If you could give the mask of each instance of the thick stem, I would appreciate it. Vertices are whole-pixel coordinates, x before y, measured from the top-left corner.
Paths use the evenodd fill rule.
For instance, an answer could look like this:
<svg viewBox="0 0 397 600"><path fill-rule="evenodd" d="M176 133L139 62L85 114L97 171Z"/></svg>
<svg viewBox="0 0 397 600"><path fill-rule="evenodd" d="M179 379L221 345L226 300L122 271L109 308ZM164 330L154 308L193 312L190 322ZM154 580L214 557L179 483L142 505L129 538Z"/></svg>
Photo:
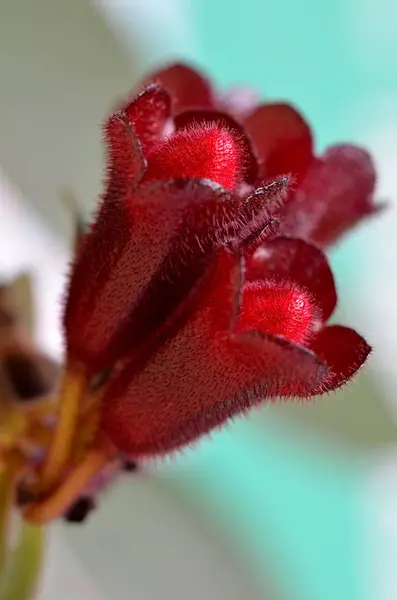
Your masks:
<svg viewBox="0 0 397 600"><path fill-rule="evenodd" d="M37 524L44 524L62 515L84 490L94 476L98 474L101 470L117 453L114 447L106 439L101 439L91 450L87 451L83 460L79 463L71 470L63 481L54 491L51 495L29 505L23 512L23 518L27 521Z"/></svg>
<svg viewBox="0 0 397 600"><path fill-rule="evenodd" d="M87 382L85 374L78 369L66 367L59 402L59 409L57 422L52 441L45 461L39 477L37 493L44 493L55 487L69 461L72 451L75 435Z"/></svg>

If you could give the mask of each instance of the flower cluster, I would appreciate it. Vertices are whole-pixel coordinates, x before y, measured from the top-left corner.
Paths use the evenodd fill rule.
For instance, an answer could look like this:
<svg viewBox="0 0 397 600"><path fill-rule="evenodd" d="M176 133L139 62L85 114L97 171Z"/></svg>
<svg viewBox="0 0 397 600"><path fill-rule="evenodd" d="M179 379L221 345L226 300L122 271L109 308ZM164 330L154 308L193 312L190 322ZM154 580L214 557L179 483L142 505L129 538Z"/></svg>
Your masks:
<svg viewBox="0 0 397 600"><path fill-rule="evenodd" d="M102 398L103 429L118 448L137 457L167 453L192 441L250 407L274 397L308 397L337 388L349 380L370 353L367 343L350 328L325 325L336 305L336 292L332 275L322 250L360 219L377 210L373 203L375 176L372 160L364 150L348 145L332 147L321 157L315 156L310 128L300 114L288 104L264 104L245 109L242 118L236 100L227 113L207 81L188 67L175 65L152 76L141 92L109 118L105 128L109 155L107 188L98 215L77 256L72 273L65 313L65 328L69 360L90 377L118 364Z"/></svg>
<svg viewBox="0 0 397 600"><path fill-rule="evenodd" d="M203 76L187 66L174 65L150 76L138 92L107 119L105 126L108 161L105 189L95 221L79 243L71 272L64 313L66 360L57 426L46 458L37 475L36 489L38 501L26 510L27 519L45 521L72 499L70 491L80 490L120 453L135 460L173 452L256 405L275 398L308 398L340 387L353 376L367 358L371 348L355 330L339 325L326 325L338 302L334 281L323 251L356 223L379 210L374 203L375 170L368 152L351 145L332 146L321 157L315 154L311 129L294 107L281 103L260 103L243 89L223 97Z"/></svg>

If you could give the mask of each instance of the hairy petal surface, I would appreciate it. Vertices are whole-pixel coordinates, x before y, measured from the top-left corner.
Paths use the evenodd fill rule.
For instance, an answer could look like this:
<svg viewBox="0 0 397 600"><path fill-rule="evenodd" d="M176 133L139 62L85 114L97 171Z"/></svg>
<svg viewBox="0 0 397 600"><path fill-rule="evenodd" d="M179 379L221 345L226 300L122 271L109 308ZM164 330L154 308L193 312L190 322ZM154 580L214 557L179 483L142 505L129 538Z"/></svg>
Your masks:
<svg viewBox="0 0 397 600"><path fill-rule="evenodd" d="M211 108L213 105L213 96L211 86L207 79L196 70L184 64L173 64L152 74L146 79L146 83L153 82L165 88L171 97L173 113L176 114L184 110L195 108Z"/></svg>
<svg viewBox="0 0 397 600"><path fill-rule="evenodd" d="M266 280L249 282L244 285L242 299L242 306L237 325L238 331L258 330L276 336L281 336L292 342L305 345L314 332L319 320L319 310L313 298L309 292L301 288L294 282L287 280L276 281L268 279Z"/></svg>
<svg viewBox="0 0 397 600"><path fill-rule="evenodd" d="M104 202L91 233L84 240L72 271L64 319L68 350L71 356L97 370L106 367L130 351L139 352L139 347L177 308L213 259L217 249L232 241L243 243L250 234L250 227L258 219L268 219L284 190L284 182L275 182L242 203L222 188L210 182L190 179L142 183L125 197Z"/></svg>
<svg viewBox="0 0 397 600"><path fill-rule="evenodd" d="M327 321L333 312L337 302L337 295L333 275L325 255L320 249L302 240L284 237L279 237L264 243L260 246L249 261L247 267L247 281L271 279L278 281L283 280L289 280L308 290L312 295L321 312L322 321Z"/></svg>
<svg viewBox="0 0 397 600"><path fill-rule="evenodd" d="M322 157L312 164L301 184L289 202L281 223L281 230L284 234L303 238L321 247L325 247L333 243L348 230L364 218L376 213L381 207L374 204L374 191L376 180L375 167L369 154L363 149L349 145L331 147Z"/></svg>
<svg viewBox="0 0 397 600"><path fill-rule="evenodd" d="M254 183L257 179L258 169L257 162L253 152L252 145L242 126L233 118L226 113L215 110L204 109L202 110L195 110L185 111L176 116L174 120L175 126L177 131L184 128L194 126L196 127L215 126L221 129L225 129L231 133L237 139L242 150L241 155L242 162L241 171L245 181L250 184Z"/></svg>
<svg viewBox="0 0 397 600"><path fill-rule="evenodd" d="M122 111L133 126L140 143L145 156L161 140L164 135L166 125L171 114L171 100L169 94L161 87L153 84L148 86L143 92L133 98L123 106Z"/></svg>
<svg viewBox="0 0 397 600"><path fill-rule="evenodd" d="M352 378L363 364L371 352L371 348L367 343L357 332L350 328L338 325L335 325L324 328L314 339L310 345L311 349L329 366L330 374L328 378L316 389L314 393L318 394L333 390L341 387Z"/></svg>
<svg viewBox="0 0 397 600"><path fill-rule="evenodd" d="M238 311L242 276L241 263L235 253L222 249L199 306L196 311L176 333L166 341L139 371L127 367L109 388L104 401L104 427L114 443L122 450L136 457L165 454L193 441L229 419L270 398L280 395L288 396L308 393L323 382L328 373L327 367L311 352L284 339L258 332L233 333Z"/></svg>
<svg viewBox="0 0 397 600"><path fill-rule="evenodd" d="M310 127L296 109L287 104L279 103L265 104L256 109L244 122L244 128L251 140L259 165L259 179L272 178L279 175L285 174L299 180L306 171L313 159L313 142Z"/></svg>
<svg viewBox="0 0 397 600"><path fill-rule="evenodd" d="M242 140L236 132L223 125L210 121L203 124L191 124L178 130L155 149L150 155L145 180L166 180L186 177L208 179L217 183L226 189L233 190L243 177L245 148Z"/></svg>

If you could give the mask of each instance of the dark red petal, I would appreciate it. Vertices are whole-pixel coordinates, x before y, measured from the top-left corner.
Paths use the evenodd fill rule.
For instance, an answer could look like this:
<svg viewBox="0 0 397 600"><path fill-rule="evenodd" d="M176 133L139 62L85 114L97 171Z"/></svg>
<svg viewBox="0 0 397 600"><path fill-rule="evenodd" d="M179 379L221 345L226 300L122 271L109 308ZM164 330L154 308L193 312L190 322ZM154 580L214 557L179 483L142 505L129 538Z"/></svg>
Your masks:
<svg viewBox="0 0 397 600"><path fill-rule="evenodd" d="M179 281L179 266L183 266L185 257L196 247L190 241L190 236L200 245L200 238L196 238L196 232L208 234L208 226L200 220L192 219L187 223L186 216L193 214L196 206L205 207L215 207L229 196L220 188L216 190L208 184L189 180L142 184L123 196L106 196L91 231L84 239L72 271L64 319L69 355L97 369L103 368L118 358L118 353L123 351L125 342L132 348L136 341L130 330L125 326L125 322L140 302L147 310L155 326L168 302L178 298L178 294L168 290L168 286L184 291L183 281ZM153 307L143 294L155 276L162 284L155 304L157 311L154 317L149 311ZM157 292L154 288L152 302L156 300Z"/></svg>
<svg viewBox="0 0 397 600"><path fill-rule="evenodd" d="M287 281L274 281L269 279L260 281L248 282L243 286L242 305L236 328L237 332L255 330L276 336L281 336L294 343L306 345L319 321L319 311L311 294L307 290L300 288L295 282Z"/></svg>
<svg viewBox="0 0 397 600"><path fill-rule="evenodd" d="M327 320L334 310L337 302L337 295L333 276L326 257L322 251L302 240L282 237L278 237L261 245L252 257L247 266L247 280L251 281L268 279L283 280L287 279L293 281L310 292L314 298L320 310L323 321Z"/></svg>
<svg viewBox="0 0 397 600"><path fill-rule="evenodd" d="M153 273L150 283L138 303L126 318L107 353L114 354L118 353L140 355L140 344L145 344L152 334L155 339L164 334L164 330L173 324L175 314L190 310L191 294L195 297L195 286L214 259L217 250L226 244L245 243L246 237L251 231L251 226L261 219L262 223L268 220L283 193L283 182L274 182L248 199L242 204L221 188L215 186L209 182L179 180L172 182L157 184L149 184L146 188L141 186L141 202L145 204L147 196L159 194L166 205L171 206L175 203L180 213L177 230L169 240L163 259Z"/></svg>
<svg viewBox="0 0 397 600"><path fill-rule="evenodd" d="M154 150L148 158L148 167L145 177L145 181L185 178L198 178L212 180L226 189L232 189L241 181L244 162L244 146L239 136L233 130L214 122L209 122L203 124L191 125L177 131Z"/></svg>
<svg viewBox="0 0 397 600"><path fill-rule="evenodd" d="M284 191L284 182L275 182L242 203L214 183L195 180L177 180L168 182L150 182L139 186L123 198L109 199L104 202L91 234L86 237L73 268L64 321L69 354L95 370L105 368L121 357L134 351L139 354L141 344L145 344L182 304L213 259L216 249L230 242L244 242L255 219L266 219Z"/></svg>
<svg viewBox="0 0 397 600"><path fill-rule="evenodd" d="M117 112L110 117L105 124L104 129L105 140L107 149L107 173L106 190L105 194L112 197L116 195L124 195L134 182L141 179L146 165L141 146L134 129L126 116L121 112Z"/></svg>
<svg viewBox="0 0 397 600"><path fill-rule="evenodd" d="M174 115L183 110L194 108L211 108L213 105L213 99L211 87L209 83L204 76L194 69L184 64L175 64L169 66L150 75L146 80L147 83L153 82L158 84L165 88L171 96Z"/></svg>
<svg viewBox="0 0 397 600"><path fill-rule="evenodd" d="M342 326L337 325L324 328L313 340L310 347L318 356L323 361L329 366L331 373L329 377L316 389L314 393L318 394L338 388L351 379L367 358L371 351L371 347L366 342L357 332L352 329Z"/></svg>
<svg viewBox="0 0 397 600"><path fill-rule="evenodd" d="M216 124L217 127L226 129L232 132L239 141L242 148L242 154L244 161L242 172L247 183L254 183L257 178L258 166L252 148L251 142L247 137L243 127L239 124L231 117L225 113L219 111L206 109L208 110L192 110L183 112L176 116L174 120L175 126L177 130L195 125L204 126L202 125Z"/></svg>
<svg viewBox="0 0 397 600"><path fill-rule="evenodd" d="M259 163L259 179L270 178L278 175L287 174L299 179L305 173L313 158L313 142L310 127L299 113L290 105L279 103L263 105L255 110L244 122L244 127L253 143L253 147Z"/></svg>
<svg viewBox="0 0 397 600"><path fill-rule="evenodd" d="M244 247L247 255L253 253L262 242L267 239L273 237L277 229L277 219L287 197L289 180L284 177L271 182L256 190L242 201L239 206L234 223L234 229L236 232L234 235ZM232 220L231 214L229 219Z"/></svg>
<svg viewBox="0 0 397 600"><path fill-rule="evenodd" d="M171 102L169 94L159 86L151 84L142 93L123 106L123 111L134 127L137 136L139 140L145 155L149 152L158 141L163 137L166 124L171 112Z"/></svg>
<svg viewBox="0 0 397 600"><path fill-rule="evenodd" d="M310 168L292 200L287 204L285 217L281 224L282 231L286 234L304 238L322 247L326 246L336 241L343 233L361 220L377 211L380 207L374 204L373 196L376 179L375 167L369 154L363 149L349 145L333 146L317 161Z"/></svg>
<svg viewBox="0 0 397 600"><path fill-rule="evenodd" d="M222 251L198 310L172 338L168 338L140 371L132 373L128 366L110 386L104 400L103 426L115 445L135 457L165 454L191 442L228 420L271 397L282 395L306 394L321 384L328 372L326 367L309 351L281 339L253 332L235 336L231 331L238 307L241 273L238 259L234 254Z"/></svg>

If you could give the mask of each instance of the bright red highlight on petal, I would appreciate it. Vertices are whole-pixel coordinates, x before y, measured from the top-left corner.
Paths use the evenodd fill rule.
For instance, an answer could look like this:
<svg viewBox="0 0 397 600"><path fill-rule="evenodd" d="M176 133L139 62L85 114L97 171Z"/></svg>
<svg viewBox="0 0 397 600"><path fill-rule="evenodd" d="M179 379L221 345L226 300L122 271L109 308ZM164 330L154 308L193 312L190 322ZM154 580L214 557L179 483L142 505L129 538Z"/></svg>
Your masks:
<svg viewBox="0 0 397 600"><path fill-rule="evenodd" d="M211 123L201 126L192 126L178 131L151 153L148 159L148 165L145 180L165 180L181 178L200 178L212 180L227 189L233 189L241 180L244 163L244 155L243 146L235 133L226 128Z"/></svg>
<svg viewBox="0 0 397 600"><path fill-rule="evenodd" d="M239 308L240 289L244 270L244 260L235 254L222 249L208 278L208 272L201 293L201 301L189 318L159 347L157 352L137 370L134 364L129 363L109 387L103 399L103 422L106 433L117 447L135 458L164 455L190 443L239 414L247 412L249 408L276 397L307 396L313 388L319 387L329 374L329 368L310 351L283 338L258 331L234 333L234 321Z"/></svg>
<svg viewBox="0 0 397 600"><path fill-rule="evenodd" d="M271 335L282 336L295 343L302 344L307 341L313 331L314 326L319 316L319 312L310 294L292 282L288 281L277 283L269 280L258 282L251 282L246 284L243 289L241 314L238 319L237 327L238 331L251 330L259 330Z"/></svg>
<svg viewBox="0 0 397 600"><path fill-rule="evenodd" d="M323 321L327 321L332 314L337 303L337 295L333 275L324 253L318 248L300 239L282 237L278 237L262 244L253 255L247 265L246 279L250 281L269 279L278 281L287 279L310 292L311 296L315 298L318 307Z"/></svg>
<svg viewBox="0 0 397 600"><path fill-rule="evenodd" d="M226 104L204 76L183 65L173 65L149 78L158 84L147 85L107 120L105 131L108 153L106 185L100 209L74 260L64 314L67 361L78 364L92 378L108 372L101 396L101 427L116 447L136 458L167 454L190 443L252 407L274 398L309 397L337 388L349 381L369 356L370 348L360 335L348 327L326 325L337 304L336 286L323 249L336 241L349 228L380 209L374 202L375 168L369 153L352 145L334 146L319 158L314 152L312 131L302 116L289 104L273 103L255 107L251 98L248 108L230 101Z"/></svg>

